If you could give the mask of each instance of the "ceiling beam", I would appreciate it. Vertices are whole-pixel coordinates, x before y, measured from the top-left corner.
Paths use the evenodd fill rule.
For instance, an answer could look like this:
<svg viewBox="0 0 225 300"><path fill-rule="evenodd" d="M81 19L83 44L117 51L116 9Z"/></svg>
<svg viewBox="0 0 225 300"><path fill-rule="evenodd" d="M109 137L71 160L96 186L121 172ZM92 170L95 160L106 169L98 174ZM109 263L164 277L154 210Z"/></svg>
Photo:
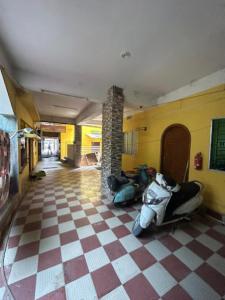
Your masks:
<svg viewBox="0 0 225 300"><path fill-rule="evenodd" d="M61 117L56 116L42 115L41 113L40 118L40 122L58 123L63 124L75 124L75 120L73 118Z"/></svg>
<svg viewBox="0 0 225 300"><path fill-rule="evenodd" d="M91 120L98 116L102 113L102 104L98 103L97 103L91 102L93 103L88 104L80 113L75 119L75 124L77 124L79 125L80 123L85 124L83 123L90 121L91 123Z"/></svg>

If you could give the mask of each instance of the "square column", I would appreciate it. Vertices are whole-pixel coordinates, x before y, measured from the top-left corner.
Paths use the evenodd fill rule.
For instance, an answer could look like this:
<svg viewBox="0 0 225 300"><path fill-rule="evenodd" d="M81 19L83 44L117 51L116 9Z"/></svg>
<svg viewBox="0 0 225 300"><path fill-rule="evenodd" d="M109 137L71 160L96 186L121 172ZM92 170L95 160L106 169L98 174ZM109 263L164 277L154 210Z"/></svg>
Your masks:
<svg viewBox="0 0 225 300"><path fill-rule="evenodd" d="M121 168L123 145L123 114L124 100L123 89L113 86L109 90L107 100L103 105L102 118L102 187L104 191L108 191L107 180L107 176L112 175L119 176L121 172Z"/></svg>
<svg viewBox="0 0 225 300"><path fill-rule="evenodd" d="M75 156L74 161L74 165L77 169L78 168L80 167L81 155L81 151L82 135L82 126L78 125L75 125L75 141L74 139L75 147L74 156Z"/></svg>

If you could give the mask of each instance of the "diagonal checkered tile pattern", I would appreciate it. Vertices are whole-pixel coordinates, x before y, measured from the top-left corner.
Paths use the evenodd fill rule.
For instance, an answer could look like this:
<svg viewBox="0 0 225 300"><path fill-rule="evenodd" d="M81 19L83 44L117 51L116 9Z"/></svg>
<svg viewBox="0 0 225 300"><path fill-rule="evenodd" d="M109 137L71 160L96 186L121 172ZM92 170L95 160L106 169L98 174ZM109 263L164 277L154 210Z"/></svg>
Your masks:
<svg viewBox="0 0 225 300"><path fill-rule="evenodd" d="M76 300L97 299L108 300L113 299L122 300L131 299L136 300L173 299L222 299L225 294L225 227L205 217L196 216L190 223L180 223L173 233L170 226L159 229L149 230L139 239L135 238L131 233L132 225L141 203L127 208L115 208L111 205L106 204L106 197L100 192L100 172L96 170L74 170L61 168L48 170L46 177L32 184L17 213L14 224L10 233L4 264L9 286L15 299L25 300L39 299ZM0 274L0 299L4 299L5 288Z"/></svg>

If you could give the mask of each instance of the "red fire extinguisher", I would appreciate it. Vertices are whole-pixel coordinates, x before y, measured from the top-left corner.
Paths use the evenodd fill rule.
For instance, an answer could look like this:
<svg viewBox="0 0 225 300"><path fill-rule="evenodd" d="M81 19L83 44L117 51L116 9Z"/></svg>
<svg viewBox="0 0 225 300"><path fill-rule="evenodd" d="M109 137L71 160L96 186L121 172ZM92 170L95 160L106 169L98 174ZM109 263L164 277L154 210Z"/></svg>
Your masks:
<svg viewBox="0 0 225 300"><path fill-rule="evenodd" d="M203 160L202 153L200 152L196 154L194 158L194 168L197 170L201 170L203 165Z"/></svg>

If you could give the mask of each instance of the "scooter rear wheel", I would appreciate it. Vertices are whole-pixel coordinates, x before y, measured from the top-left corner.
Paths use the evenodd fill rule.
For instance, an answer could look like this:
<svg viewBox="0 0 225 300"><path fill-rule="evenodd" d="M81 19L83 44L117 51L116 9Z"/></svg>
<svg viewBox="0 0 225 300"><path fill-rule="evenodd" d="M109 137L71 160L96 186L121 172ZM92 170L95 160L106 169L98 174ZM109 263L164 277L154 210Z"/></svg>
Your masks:
<svg viewBox="0 0 225 300"><path fill-rule="evenodd" d="M144 230L140 225L140 214L141 216L140 212L135 219L132 229L132 234L133 232L134 236L138 237L143 231Z"/></svg>

